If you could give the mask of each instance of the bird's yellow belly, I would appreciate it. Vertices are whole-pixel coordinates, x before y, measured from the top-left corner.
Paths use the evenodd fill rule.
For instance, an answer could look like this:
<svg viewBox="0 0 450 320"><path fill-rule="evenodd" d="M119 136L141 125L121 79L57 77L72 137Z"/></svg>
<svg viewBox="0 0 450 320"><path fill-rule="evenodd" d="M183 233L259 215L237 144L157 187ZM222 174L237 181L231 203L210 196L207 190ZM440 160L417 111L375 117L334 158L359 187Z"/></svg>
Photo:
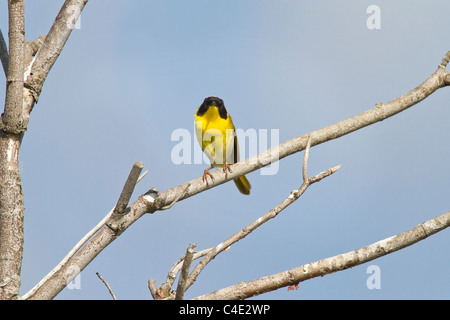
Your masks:
<svg viewBox="0 0 450 320"><path fill-rule="evenodd" d="M221 118L216 107L210 107L204 115L195 117L195 128L198 141L202 149L210 160L212 166L218 167L222 167L225 162L230 164L234 162L232 159L234 136L234 127L229 116L225 119Z"/></svg>

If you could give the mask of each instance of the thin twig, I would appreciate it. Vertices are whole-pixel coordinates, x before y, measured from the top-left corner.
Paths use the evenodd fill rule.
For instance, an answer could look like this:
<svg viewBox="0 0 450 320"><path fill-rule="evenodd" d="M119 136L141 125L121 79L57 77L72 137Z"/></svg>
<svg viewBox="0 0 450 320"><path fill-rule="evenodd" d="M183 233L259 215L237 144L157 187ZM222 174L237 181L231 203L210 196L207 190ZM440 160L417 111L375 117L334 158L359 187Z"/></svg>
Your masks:
<svg viewBox="0 0 450 320"><path fill-rule="evenodd" d="M117 300L115 295L110 286L104 278L97 272L96 273L96 274L100 280L104 283L107 288L113 299L113 300Z"/></svg>
<svg viewBox="0 0 450 320"><path fill-rule="evenodd" d="M448 51L443 58L441 62L441 66L445 68L450 60L450 51Z"/></svg>
<svg viewBox="0 0 450 320"><path fill-rule="evenodd" d="M136 183L138 183L148 174L148 170L147 170L142 174L141 175L138 179Z"/></svg>
<svg viewBox="0 0 450 320"><path fill-rule="evenodd" d="M304 182L308 180L307 169L308 160L309 156L309 153L311 145L311 135L309 135L308 138L304 154L303 162L302 171L303 180Z"/></svg>
<svg viewBox="0 0 450 320"><path fill-rule="evenodd" d="M126 181L113 212L113 215L121 215L125 213L125 210L131 197L135 187L138 181L140 173L143 168L143 162L136 162L133 166Z"/></svg>
<svg viewBox="0 0 450 320"><path fill-rule="evenodd" d="M2 63L5 75L6 78L8 74L9 56L7 45L3 36L1 29L0 30L0 59Z"/></svg>
<svg viewBox="0 0 450 320"><path fill-rule="evenodd" d="M186 252L178 284L175 297L175 300L181 300L184 298L184 294L186 289L186 283L189 273L191 263L193 259L194 251L195 248L197 244L195 243L196 244L189 245L186 251Z"/></svg>

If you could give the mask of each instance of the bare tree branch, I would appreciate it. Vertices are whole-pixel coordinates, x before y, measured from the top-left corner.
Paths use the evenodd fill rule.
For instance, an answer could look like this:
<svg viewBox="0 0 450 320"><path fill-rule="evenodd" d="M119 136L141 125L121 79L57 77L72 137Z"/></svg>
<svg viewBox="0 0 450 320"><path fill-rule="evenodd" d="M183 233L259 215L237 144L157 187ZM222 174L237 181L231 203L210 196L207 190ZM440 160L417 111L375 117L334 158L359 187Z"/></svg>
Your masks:
<svg viewBox="0 0 450 320"><path fill-rule="evenodd" d="M195 300L231 300L244 299L255 296L287 286L296 286L301 282L313 278L344 270L367 262L404 248L424 239L431 235L443 230L450 225L450 211L421 224L407 231L392 237L387 238L362 248L332 257L310 263L302 266L248 282L240 282L236 285L197 297Z"/></svg>
<svg viewBox="0 0 450 320"><path fill-rule="evenodd" d="M441 62L441 66L445 68L449 62L450 60L450 52L449 50L443 58Z"/></svg>
<svg viewBox="0 0 450 320"><path fill-rule="evenodd" d="M148 282L148 287L152 296L154 300L160 300L160 297L158 295L158 289L156 287L156 283L154 279L149 279Z"/></svg>
<svg viewBox="0 0 450 320"><path fill-rule="evenodd" d="M36 57L31 69L31 72L26 81L27 85L31 88L34 99L37 102L46 78L48 74L63 48L74 27L74 23L73 19L77 20L88 0L66 0L59 12L40 49L37 53Z"/></svg>
<svg viewBox="0 0 450 320"><path fill-rule="evenodd" d="M28 46L25 41L24 16L24 1L8 1L9 20L9 27L10 57L3 38L0 31L0 54L4 68L7 73L7 86L4 112L1 119L0 144L0 266L0 291L0 299L8 299L17 298L20 284L20 275L23 247L23 218L24 212L22 186L18 162L19 153L24 131L26 126L23 115L24 97L24 73L27 55L32 55L32 50L27 50Z"/></svg>
<svg viewBox="0 0 450 320"><path fill-rule="evenodd" d="M139 162L135 162L133 166L126 181L116 205L113 211L113 214L120 215L124 214L129 201L139 178L140 173L143 167L143 163Z"/></svg>
<svg viewBox="0 0 450 320"><path fill-rule="evenodd" d="M18 297L23 248L23 225L24 211L22 185L18 163L20 147L29 119L29 115L35 102L38 98L47 75L64 45L71 31L67 22L71 17L78 16L87 1L75 0L67 0L63 6L52 28L40 47L40 43L25 43L24 10L24 0L8 0L9 26L9 55L2 35L0 42L0 53L3 66L7 64L7 84L4 111L1 117L0 126L0 192L0 299L13 299ZM37 54L33 64L26 70L25 59L30 60L33 54ZM74 16L73 9L78 9ZM74 273L72 268L69 274Z"/></svg>
<svg viewBox="0 0 450 320"><path fill-rule="evenodd" d="M23 248L23 216L24 212L22 186L18 162L20 148L23 136L28 124L30 114L35 102L37 101L46 77L63 47L71 31L68 22L71 17L78 17L87 1L75 0L67 0L60 11L52 28L42 44L30 43L26 50L24 34L24 0L8 0L9 18L9 57L7 81L7 88L4 112L1 119L0 148L0 209L0 298L11 299L18 297ZM30 63L29 69L25 70L25 57L31 61L32 54L36 54L34 61ZM2 63L5 64L5 49L2 48ZM73 268L65 275L70 277L73 273ZM24 83L24 79L30 80Z"/></svg>
<svg viewBox="0 0 450 320"><path fill-rule="evenodd" d="M20 285L20 275L23 253L23 229L24 207L21 178L18 163L19 152L23 135L22 118L23 96L24 48L25 44L24 35L24 1L18 1L8 0L9 24L9 61L4 112L1 118L0 143L0 271L0 299L17 299Z"/></svg>
<svg viewBox="0 0 450 320"><path fill-rule="evenodd" d="M188 278L191 263L193 259L194 251L195 248L197 244L190 244L187 249L186 252L183 263L178 284L176 291L175 300L181 300L184 298L184 294L187 288L187 284L186 282Z"/></svg>
<svg viewBox="0 0 450 320"><path fill-rule="evenodd" d="M8 73L9 57L8 47L7 46L1 30L0 31L0 60L1 60L5 75L7 78Z"/></svg>
<svg viewBox="0 0 450 320"><path fill-rule="evenodd" d="M201 177L163 192L149 192L141 196L133 203L129 207L128 213L121 218L119 227L115 230L105 226L100 229L59 271L45 281L43 286L27 298L32 299L51 299L59 293L67 284L64 278L70 270L76 269L81 271L105 248L126 230L131 225L146 213L153 213L171 204L175 201L181 201L206 190L261 168L288 156L304 150L309 136L311 136L311 147L340 137L385 119L407 109L421 101L439 89L448 85L447 79L450 73L445 70L445 65L439 65L437 70L419 86L394 100L386 103L377 103L374 108L349 118L302 136L290 140L244 161L231 166L233 170L226 177L217 170L213 174L215 179L207 186L203 183Z"/></svg>
<svg viewBox="0 0 450 320"><path fill-rule="evenodd" d="M35 41L28 44L31 52L38 48L34 58L30 63L24 75L25 87L23 99L22 122L22 127L25 131L29 121L30 114L38 100L42 90L43 85L49 72L62 50L67 40L70 35L74 25L73 18L77 20L88 0L66 0L56 18L47 36L41 36Z"/></svg>
<svg viewBox="0 0 450 320"><path fill-rule="evenodd" d="M25 39L24 18L24 1L20 1L8 0L9 18L9 60L7 80L7 85L4 114L2 116L2 131L14 134L19 134L23 132L22 123L23 91L23 87L24 81L23 77L24 67Z"/></svg>

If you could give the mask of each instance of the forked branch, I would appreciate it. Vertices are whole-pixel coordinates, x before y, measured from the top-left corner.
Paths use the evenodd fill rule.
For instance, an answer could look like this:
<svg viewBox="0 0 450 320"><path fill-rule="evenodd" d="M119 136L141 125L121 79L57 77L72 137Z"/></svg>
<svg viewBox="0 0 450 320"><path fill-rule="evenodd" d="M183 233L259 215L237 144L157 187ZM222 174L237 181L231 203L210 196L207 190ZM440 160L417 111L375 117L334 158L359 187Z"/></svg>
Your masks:
<svg viewBox="0 0 450 320"><path fill-rule="evenodd" d="M185 255L180 275L180 277L176 292L175 299L176 300L182 300L187 287L186 281L187 281L190 269L190 266L193 259L194 251L196 244L192 244L194 245L189 245Z"/></svg>

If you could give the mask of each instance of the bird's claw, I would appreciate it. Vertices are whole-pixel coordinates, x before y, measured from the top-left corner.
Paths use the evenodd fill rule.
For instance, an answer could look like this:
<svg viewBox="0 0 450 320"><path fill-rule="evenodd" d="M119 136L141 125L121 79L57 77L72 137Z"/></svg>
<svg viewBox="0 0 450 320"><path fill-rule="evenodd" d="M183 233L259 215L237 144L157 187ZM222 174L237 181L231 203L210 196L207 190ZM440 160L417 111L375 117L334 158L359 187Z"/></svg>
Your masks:
<svg viewBox="0 0 450 320"><path fill-rule="evenodd" d="M223 166L223 171L225 174L226 180L227 178L227 173L229 172L231 173L232 171L229 165L225 162Z"/></svg>
<svg viewBox="0 0 450 320"><path fill-rule="evenodd" d="M209 169L205 169L207 170L204 170L204 173L202 178L204 183L205 181L206 183L206 185L209 186L208 180L208 176L210 177L211 181L214 181L214 177L213 176L209 171Z"/></svg>

